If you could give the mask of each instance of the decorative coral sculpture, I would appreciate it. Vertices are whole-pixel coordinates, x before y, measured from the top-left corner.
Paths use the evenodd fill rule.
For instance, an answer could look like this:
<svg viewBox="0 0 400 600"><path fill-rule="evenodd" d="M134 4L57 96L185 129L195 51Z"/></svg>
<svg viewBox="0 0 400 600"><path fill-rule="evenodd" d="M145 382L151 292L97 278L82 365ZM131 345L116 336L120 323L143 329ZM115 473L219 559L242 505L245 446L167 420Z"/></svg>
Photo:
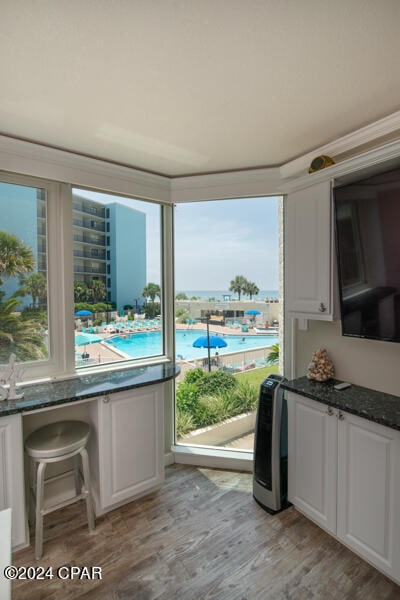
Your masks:
<svg viewBox="0 0 400 600"><path fill-rule="evenodd" d="M329 358L326 350L321 348L315 351L308 366L308 371L307 375L308 379L315 380L321 382L326 381L332 378L334 374L334 369L332 361Z"/></svg>

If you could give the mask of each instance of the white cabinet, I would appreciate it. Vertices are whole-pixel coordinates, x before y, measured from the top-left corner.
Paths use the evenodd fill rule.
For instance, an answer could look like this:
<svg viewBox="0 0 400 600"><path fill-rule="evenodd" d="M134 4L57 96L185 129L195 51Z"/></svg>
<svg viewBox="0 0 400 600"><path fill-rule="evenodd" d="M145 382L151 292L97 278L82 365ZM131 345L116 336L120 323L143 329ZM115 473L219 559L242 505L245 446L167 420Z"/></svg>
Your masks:
<svg viewBox="0 0 400 600"><path fill-rule="evenodd" d="M387 575L400 583L400 432L330 407L293 393L288 393L288 445L289 449L288 482L289 500L301 511Z"/></svg>
<svg viewBox="0 0 400 600"><path fill-rule="evenodd" d="M12 508L12 544L14 548L26 545L28 540L27 535L27 522L25 514L25 503L24 480L22 424L21 415L18 414L0 418L0 510L7 508Z"/></svg>
<svg viewBox="0 0 400 600"><path fill-rule="evenodd" d="M336 419L329 415L327 411L327 406L297 395L289 394L288 405L288 492L289 500L297 507L325 529L334 532L336 528L337 447Z"/></svg>
<svg viewBox="0 0 400 600"><path fill-rule="evenodd" d="M347 545L390 576L400 581L400 432L377 424L347 413L342 413L341 418L338 422L338 503L337 536Z"/></svg>
<svg viewBox="0 0 400 600"><path fill-rule="evenodd" d="M286 305L289 316L326 320L331 320L335 318L336 306L335 298L336 290L336 272L334 268L331 187L330 181L325 181L303 189L290 192L286 200L285 261Z"/></svg>
<svg viewBox="0 0 400 600"><path fill-rule="evenodd" d="M107 395L98 399L92 411L92 417L94 432L91 443L91 463L96 512L99 514L161 484L164 476L163 453L163 386L157 385Z"/></svg>

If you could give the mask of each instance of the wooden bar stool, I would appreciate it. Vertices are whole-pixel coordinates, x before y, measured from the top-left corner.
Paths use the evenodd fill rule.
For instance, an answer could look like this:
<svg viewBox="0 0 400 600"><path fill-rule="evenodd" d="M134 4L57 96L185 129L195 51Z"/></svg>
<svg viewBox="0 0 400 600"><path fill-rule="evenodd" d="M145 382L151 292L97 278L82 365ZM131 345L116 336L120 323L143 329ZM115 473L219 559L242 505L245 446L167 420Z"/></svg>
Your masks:
<svg viewBox="0 0 400 600"><path fill-rule="evenodd" d="M86 422L69 420L56 422L40 428L29 435L25 442L25 449L30 459L31 472L30 491L30 507L35 506L35 559L41 559L43 552L43 516L53 511L85 498L89 531L94 531L94 516L93 505L90 490L90 477L88 457L86 447L90 433L90 427ZM76 496L46 509L44 503L44 477L47 464L63 461L69 458L73 458ZM82 476L79 467L79 454L82 462ZM34 516L31 510L29 515Z"/></svg>

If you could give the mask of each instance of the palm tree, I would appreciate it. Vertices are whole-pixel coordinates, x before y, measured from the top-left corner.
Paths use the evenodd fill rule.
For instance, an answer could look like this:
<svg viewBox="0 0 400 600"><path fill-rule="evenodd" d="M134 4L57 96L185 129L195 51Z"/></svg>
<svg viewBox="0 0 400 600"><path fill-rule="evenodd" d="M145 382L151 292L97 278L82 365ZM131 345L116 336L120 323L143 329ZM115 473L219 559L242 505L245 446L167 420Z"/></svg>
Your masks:
<svg viewBox="0 0 400 600"><path fill-rule="evenodd" d="M255 283L247 281L243 289L244 293L249 295L251 301L253 296L253 295L257 295L259 292L260 291L258 287Z"/></svg>
<svg viewBox="0 0 400 600"><path fill-rule="evenodd" d="M81 281L74 281L74 302L77 303L82 302L86 302L88 299L88 289L86 283Z"/></svg>
<svg viewBox="0 0 400 600"><path fill-rule="evenodd" d="M8 278L32 272L34 270L35 264L33 253L31 248L23 243L18 237L1 229L0 234L0 284L1 282L1 277L4 276Z"/></svg>
<svg viewBox="0 0 400 600"><path fill-rule="evenodd" d="M267 357L267 363L271 365L274 365L279 364L280 349L278 343L276 343L271 346L270 351Z"/></svg>
<svg viewBox="0 0 400 600"><path fill-rule="evenodd" d="M11 352L15 354L19 362L23 362L33 360L38 360L46 357L47 351L44 342L44 337L39 323L29 318L25 318L17 312L20 302L17 298L12 297L0 303L0 363L7 363Z"/></svg>
<svg viewBox="0 0 400 600"><path fill-rule="evenodd" d="M243 276L241 275L237 275L234 280L231 281L230 285L229 290L234 292L238 294L238 298L240 301L241 297L241 293L245 290L244 289L247 283L247 279Z"/></svg>
<svg viewBox="0 0 400 600"><path fill-rule="evenodd" d="M100 301L104 301L106 296L106 287L103 281L95 279L89 283L88 288L89 295L93 303L96 303Z"/></svg>
<svg viewBox="0 0 400 600"><path fill-rule="evenodd" d="M142 296L145 298L150 298L152 303L154 304L155 299L157 296L161 299L161 290L159 285L154 283L148 283L145 287L142 292Z"/></svg>
<svg viewBox="0 0 400 600"><path fill-rule="evenodd" d="M26 276L20 276L20 282L23 287L22 293L26 293L32 295L32 303L34 308L38 308L40 299L45 298L47 293L47 282L45 278L42 273L33 273Z"/></svg>

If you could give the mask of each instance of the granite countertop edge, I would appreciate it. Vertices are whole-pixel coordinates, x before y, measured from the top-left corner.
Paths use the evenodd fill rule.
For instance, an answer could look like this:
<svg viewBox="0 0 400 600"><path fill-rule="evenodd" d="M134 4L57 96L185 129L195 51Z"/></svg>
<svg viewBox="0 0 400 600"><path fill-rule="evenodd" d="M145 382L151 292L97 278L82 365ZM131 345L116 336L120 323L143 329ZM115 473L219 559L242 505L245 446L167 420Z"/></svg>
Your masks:
<svg viewBox="0 0 400 600"><path fill-rule="evenodd" d="M310 381L306 376L284 382L280 385L284 389L301 395L329 406L342 410L360 417L380 424L393 429L400 430L400 397L386 393L356 385L352 385L344 390L335 390L334 385L342 381L335 379L331 379L325 382Z"/></svg>
<svg viewBox="0 0 400 600"><path fill-rule="evenodd" d="M25 396L21 399L0 401L0 418L19 413L25 413L72 403L104 395L152 385L173 379L180 373L180 368L172 363L160 363L155 365L133 367L128 369L89 374L83 374L70 379L59 380L29 384L29 385L17 387L17 393L23 392Z"/></svg>

